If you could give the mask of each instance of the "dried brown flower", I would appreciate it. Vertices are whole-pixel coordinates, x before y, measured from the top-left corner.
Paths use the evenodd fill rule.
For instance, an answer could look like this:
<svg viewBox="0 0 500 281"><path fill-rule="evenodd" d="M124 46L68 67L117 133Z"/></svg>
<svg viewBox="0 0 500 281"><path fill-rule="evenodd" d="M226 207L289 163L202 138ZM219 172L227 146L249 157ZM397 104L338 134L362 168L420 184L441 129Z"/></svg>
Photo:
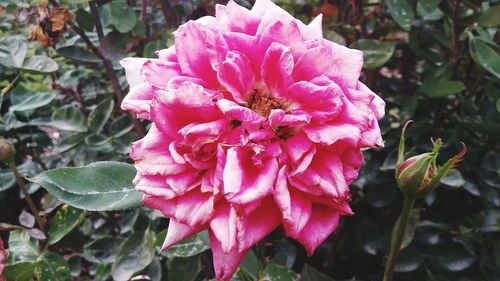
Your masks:
<svg viewBox="0 0 500 281"><path fill-rule="evenodd" d="M48 16L42 17L38 23L31 32L28 39L31 40L37 40L41 46L45 48L49 46L54 47L66 27L66 25L69 21L73 20L74 16L67 8L63 7L57 7L52 10ZM40 10L40 15L44 14L42 10ZM44 8L47 10L47 7Z"/></svg>

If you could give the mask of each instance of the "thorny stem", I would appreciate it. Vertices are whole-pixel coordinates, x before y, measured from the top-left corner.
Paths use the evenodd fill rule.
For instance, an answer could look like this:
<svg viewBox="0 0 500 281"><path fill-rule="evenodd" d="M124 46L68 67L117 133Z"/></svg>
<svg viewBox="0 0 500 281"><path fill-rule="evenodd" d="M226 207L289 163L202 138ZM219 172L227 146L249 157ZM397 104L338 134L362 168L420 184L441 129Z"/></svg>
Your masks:
<svg viewBox="0 0 500 281"><path fill-rule="evenodd" d="M14 175L17 183L21 190L34 216L37 223L42 231L45 229L45 223L43 219L39 216L39 213L36 206L33 201L28 191L25 183L22 176L20 175L14 162L15 161L11 161L8 163L9 167Z"/></svg>
<svg viewBox="0 0 500 281"><path fill-rule="evenodd" d="M403 239L407 225L409 221L410 214L416 199L405 196L404 202L403 204L403 208L397 228L393 234L393 237L391 237L391 247L388 259L385 268L383 281L392 281L394 269L397 257L398 256Z"/></svg>

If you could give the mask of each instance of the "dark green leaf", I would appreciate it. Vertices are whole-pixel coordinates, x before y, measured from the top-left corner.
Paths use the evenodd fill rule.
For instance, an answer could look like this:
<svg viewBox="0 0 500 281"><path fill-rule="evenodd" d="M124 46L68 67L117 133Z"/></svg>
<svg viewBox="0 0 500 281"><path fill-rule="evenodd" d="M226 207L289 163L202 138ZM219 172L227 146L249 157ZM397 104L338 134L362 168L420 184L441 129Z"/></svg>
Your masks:
<svg viewBox="0 0 500 281"><path fill-rule="evenodd" d="M74 134L76 135L71 135L65 138L54 147L53 154L59 154L65 152L74 148L84 141L84 134Z"/></svg>
<svg viewBox="0 0 500 281"><path fill-rule="evenodd" d="M22 66L23 67L16 67L19 69L23 71L25 71L33 73L38 73L45 74L54 72L58 70L58 66L56 62L47 56L36 55L26 60Z"/></svg>
<svg viewBox="0 0 500 281"><path fill-rule="evenodd" d="M283 280L292 281L296 281L300 279L300 277L297 273L286 267L278 265L278 264L271 262L266 266L266 267L263 272L263 281L276 281Z"/></svg>
<svg viewBox="0 0 500 281"><path fill-rule="evenodd" d="M396 272L409 272L417 270L423 262L423 259L420 252L414 247L410 246L401 251L398 255L398 257L394 270Z"/></svg>
<svg viewBox="0 0 500 281"><path fill-rule="evenodd" d="M125 0L115 0L110 3L110 23L114 25L117 30L122 33L126 33L130 31L134 28L138 21L136 13L132 9Z"/></svg>
<svg viewBox="0 0 500 281"><path fill-rule="evenodd" d="M386 0L386 2L389 12L393 18L404 30L409 31L414 20L414 13L412 8L406 0Z"/></svg>
<svg viewBox="0 0 500 281"><path fill-rule="evenodd" d="M475 62L486 70L498 79L500 79L500 55L496 51L481 40L476 40L476 38L471 35L469 37L469 49L471 56Z"/></svg>
<svg viewBox="0 0 500 281"><path fill-rule="evenodd" d="M434 98L439 98L458 93L465 90L465 86L462 82L458 81L447 81L439 80L432 78L426 78L423 82L419 89L419 91L425 94L429 97Z"/></svg>
<svg viewBox="0 0 500 281"><path fill-rule="evenodd" d="M301 277L300 280L303 281L334 281L332 278L325 274L320 272L314 268L306 264L303 268L301 273Z"/></svg>
<svg viewBox="0 0 500 281"><path fill-rule="evenodd" d="M479 25L486 27L499 27L500 25L500 5L495 5L489 9L479 17L478 22Z"/></svg>
<svg viewBox="0 0 500 281"><path fill-rule="evenodd" d="M87 31L93 31L94 27L94 22L92 17L91 14L84 9L80 8L75 13L76 17L76 21L81 28ZM87 1L88 0L84 1L87 2Z"/></svg>
<svg viewBox="0 0 500 281"><path fill-rule="evenodd" d="M377 40L369 39L362 39L355 42L351 45L351 48L359 49L363 52L364 66L365 68L370 69L377 68L382 66L390 59L394 52L395 48L395 44L392 42L382 42Z"/></svg>
<svg viewBox="0 0 500 281"><path fill-rule="evenodd" d="M58 49L57 48L57 53L62 56L73 60L84 62L97 63L103 61L93 53L82 47L76 45L72 45L70 46L62 47Z"/></svg>
<svg viewBox="0 0 500 281"><path fill-rule="evenodd" d="M262 264L258 259L253 250L250 250L245 256L243 260L240 265L240 270L244 272L246 274L255 279L257 279L260 271L262 268Z"/></svg>
<svg viewBox="0 0 500 281"><path fill-rule="evenodd" d="M47 242L51 245L57 242L70 232L74 228L80 224L84 220L86 213L86 211L78 209L65 205L57 211L57 212L50 222L48 232L49 241Z"/></svg>
<svg viewBox="0 0 500 281"><path fill-rule="evenodd" d="M37 266L35 271L39 281L72 281L71 275L68 264L66 262L62 257L55 253L51 252L47 252L38 258Z"/></svg>
<svg viewBox="0 0 500 281"><path fill-rule="evenodd" d="M165 253L168 258L181 257L186 258L184 257L189 257L197 255L209 249L210 248L208 240L208 235L205 231L200 233L192 236L175 245L171 246Z"/></svg>
<svg viewBox="0 0 500 281"><path fill-rule="evenodd" d="M6 280L11 281L28 281L33 280L33 278L36 266L36 263L32 262L22 262L24 263L19 263L12 265L7 265L5 268L3 273Z"/></svg>
<svg viewBox="0 0 500 281"><path fill-rule="evenodd" d="M185 281L194 281L202 269L199 257L197 256L186 258L175 258L168 261L168 269L169 267L168 276L168 280Z"/></svg>
<svg viewBox="0 0 500 281"><path fill-rule="evenodd" d="M461 245L447 246L441 245L443 246L439 246L431 248L426 254L427 259L430 265L437 268L448 271L461 271L466 269L473 265L476 259L476 257L470 253L465 250Z"/></svg>
<svg viewBox="0 0 500 281"><path fill-rule="evenodd" d="M456 170L454 170L450 172L442 178L440 179L440 183L441 183L450 187L457 188L462 187L465 183L465 181L462 176L460 172Z"/></svg>
<svg viewBox="0 0 500 281"><path fill-rule="evenodd" d="M110 116L112 112L114 104L114 101L111 99L107 99L97 105L91 112L89 116L87 121L89 130L95 133L99 133L102 129L106 123Z"/></svg>
<svg viewBox="0 0 500 281"><path fill-rule="evenodd" d="M13 36L11 37L5 37L0 40L0 64L10 67L20 67L22 66L27 53L27 49L28 45L27 44L26 39L20 36Z"/></svg>
<svg viewBox="0 0 500 281"><path fill-rule="evenodd" d="M60 200L77 208L102 211L107 210L117 210L137 207L142 205L142 193L135 191L132 181L135 175L135 169L132 165L118 162L96 162L83 167L73 168L60 168L44 172L30 179L33 182L42 185L50 193Z"/></svg>
<svg viewBox="0 0 500 281"><path fill-rule="evenodd" d="M99 146L104 144L111 140L111 137L108 137L102 134L90 134L92 135L88 135L85 139L85 143L88 145L93 146Z"/></svg>
<svg viewBox="0 0 500 281"><path fill-rule="evenodd" d="M105 237L93 241L88 244L84 246L83 257L87 260L94 263L103 263L105 264L114 262L116 258L117 253L120 247L123 243L124 239L120 237Z"/></svg>
<svg viewBox="0 0 500 281"><path fill-rule="evenodd" d="M36 242L30 239L28 232L23 230L17 230L10 232L9 240L9 250L10 254L9 257L8 264L15 264L27 262L35 262L39 256L38 246Z"/></svg>
<svg viewBox="0 0 500 281"><path fill-rule="evenodd" d="M129 236L119 249L116 260L112 268L112 276L117 281L130 279L134 273L143 269L149 265L152 261L154 256L154 234L148 230L144 232L136 232ZM176 278L171 280L177 280Z"/></svg>
<svg viewBox="0 0 500 281"><path fill-rule="evenodd" d="M85 117L81 111L75 107L71 106L72 105L67 105L55 111L52 116L52 120L51 124L52 126L62 130L69 131L83 132L87 131L87 125L86 127Z"/></svg>
<svg viewBox="0 0 500 281"><path fill-rule="evenodd" d="M55 95L48 93L33 93L29 92L30 95L21 101L9 107L9 110L13 112L16 111L21 112L35 109L46 105L52 102L52 101L55 97Z"/></svg>

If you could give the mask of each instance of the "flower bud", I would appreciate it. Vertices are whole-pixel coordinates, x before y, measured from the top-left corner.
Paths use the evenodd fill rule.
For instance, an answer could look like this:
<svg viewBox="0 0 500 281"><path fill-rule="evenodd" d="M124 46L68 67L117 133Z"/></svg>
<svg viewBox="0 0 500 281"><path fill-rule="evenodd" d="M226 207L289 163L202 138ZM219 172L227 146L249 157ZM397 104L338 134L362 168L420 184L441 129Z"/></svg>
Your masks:
<svg viewBox="0 0 500 281"><path fill-rule="evenodd" d="M398 152L398 159L395 173L397 185L406 196L413 198L421 197L436 188L441 178L452 170L455 165L459 162L466 152L466 146L462 143L463 147L462 151L447 161L442 167L438 167L436 162L442 143L441 138L433 142L433 148L431 152L425 153L404 160L404 136L406 127L414 121L409 121L404 126Z"/></svg>
<svg viewBox="0 0 500 281"><path fill-rule="evenodd" d="M13 160L13 158L15 154L15 149L14 147L10 142L3 138L0 138L0 161L7 163Z"/></svg>

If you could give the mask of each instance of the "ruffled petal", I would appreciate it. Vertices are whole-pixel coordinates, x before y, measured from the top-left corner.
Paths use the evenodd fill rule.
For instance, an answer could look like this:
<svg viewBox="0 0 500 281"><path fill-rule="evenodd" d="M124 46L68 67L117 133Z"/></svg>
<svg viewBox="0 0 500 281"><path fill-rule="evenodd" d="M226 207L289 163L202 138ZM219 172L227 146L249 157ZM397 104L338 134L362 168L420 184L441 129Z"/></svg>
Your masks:
<svg viewBox="0 0 500 281"><path fill-rule="evenodd" d="M144 82L144 80L142 76L142 68L148 59L146 58L125 58L120 61L120 65L125 69L126 78L129 85L131 87L135 86Z"/></svg>

